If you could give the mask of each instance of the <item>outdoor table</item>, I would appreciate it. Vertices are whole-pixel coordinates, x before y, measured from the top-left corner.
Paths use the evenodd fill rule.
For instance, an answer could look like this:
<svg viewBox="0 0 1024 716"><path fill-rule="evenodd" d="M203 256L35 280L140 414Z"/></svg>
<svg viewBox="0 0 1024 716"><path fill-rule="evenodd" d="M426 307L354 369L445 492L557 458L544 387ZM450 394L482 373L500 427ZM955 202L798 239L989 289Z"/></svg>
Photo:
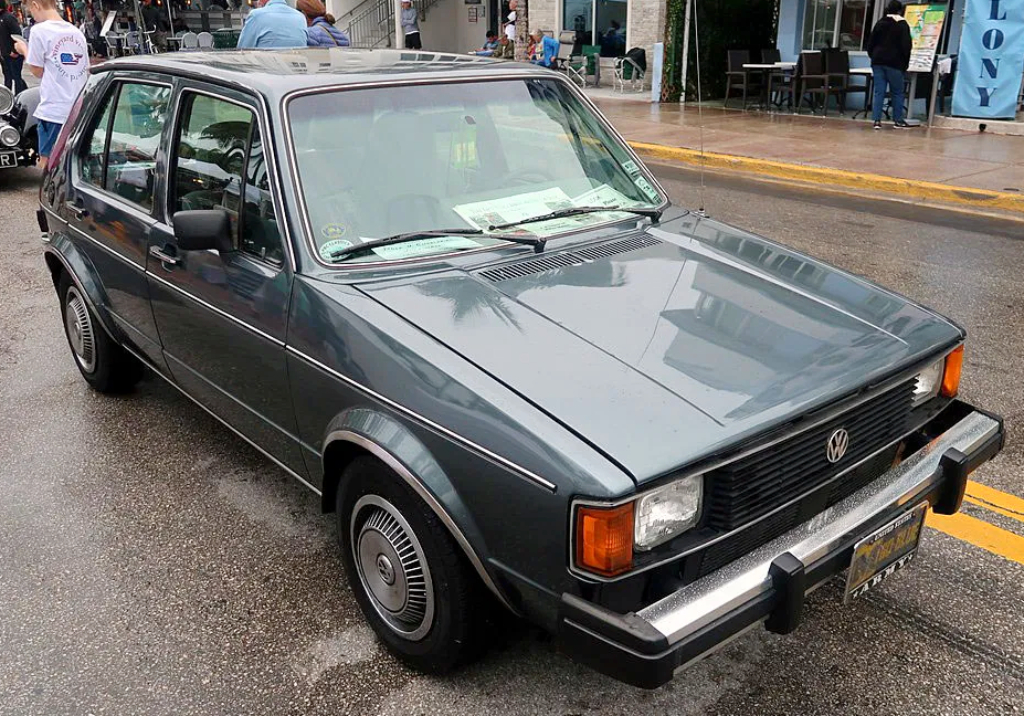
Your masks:
<svg viewBox="0 0 1024 716"><path fill-rule="evenodd" d="M176 51L180 50L182 40L182 36L169 36L164 39L167 45L168 51Z"/></svg>
<svg viewBox="0 0 1024 716"><path fill-rule="evenodd" d="M769 99L767 89L770 71L779 69L776 63L747 63L742 65L743 70L756 70L761 72L762 78L759 106L762 110L769 110Z"/></svg>

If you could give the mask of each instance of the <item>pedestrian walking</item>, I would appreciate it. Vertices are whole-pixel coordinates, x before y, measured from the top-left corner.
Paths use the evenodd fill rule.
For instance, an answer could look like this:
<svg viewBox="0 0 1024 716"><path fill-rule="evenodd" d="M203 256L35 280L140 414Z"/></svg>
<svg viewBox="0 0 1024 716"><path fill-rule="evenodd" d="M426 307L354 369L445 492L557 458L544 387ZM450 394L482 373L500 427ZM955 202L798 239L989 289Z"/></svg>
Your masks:
<svg viewBox="0 0 1024 716"><path fill-rule="evenodd" d="M34 21L28 44L20 40L15 41L15 49L24 56L33 75L41 79L39 90L39 103L34 113L38 121L38 152L41 158L40 166L45 168L50 152L80 92L87 82L90 64L88 44L82 32L63 18L54 0L28 0L27 8Z"/></svg>
<svg viewBox="0 0 1024 716"><path fill-rule="evenodd" d="M284 0L270 0L250 12L245 22L236 46L243 49L264 48L277 48L282 49L307 47L306 25L306 20L302 13L292 7Z"/></svg>
<svg viewBox="0 0 1024 716"><path fill-rule="evenodd" d="M296 7L305 17L308 24L306 32L308 46L348 46L350 42L348 35L343 31L335 27L335 18L327 12L322 0L298 0Z"/></svg>
<svg viewBox="0 0 1024 716"><path fill-rule="evenodd" d="M0 60L2 64L4 86L10 89L16 94L26 89L27 85L22 77L24 57L15 50L14 37L20 35L22 31L17 19L3 0L0 0Z"/></svg>
<svg viewBox="0 0 1024 716"><path fill-rule="evenodd" d="M890 0L886 8L886 15L879 20L873 28L868 40L867 49L872 64L874 87L873 106L873 126L875 130L881 129L881 118L887 87L891 97L891 104L895 128L905 128L909 126L905 120L905 74L909 66L912 44L910 28L904 17L904 8L901 0Z"/></svg>
<svg viewBox="0 0 1024 716"><path fill-rule="evenodd" d="M404 47L408 49L422 49L417 10L413 7L410 0L402 0L401 7L401 26L403 30L405 40Z"/></svg>

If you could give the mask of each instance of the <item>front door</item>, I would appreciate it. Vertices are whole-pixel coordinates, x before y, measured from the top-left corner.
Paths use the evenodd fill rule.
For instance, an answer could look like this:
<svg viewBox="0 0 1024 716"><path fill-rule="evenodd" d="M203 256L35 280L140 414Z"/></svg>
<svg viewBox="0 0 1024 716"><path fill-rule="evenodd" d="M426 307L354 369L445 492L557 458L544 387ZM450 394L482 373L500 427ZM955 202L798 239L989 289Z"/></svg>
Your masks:
<svg viewBox="0 0 1024 716"><path fill-rule="evenodd" d="M259 119L255 98L223 88L182 86L178 100L174 134L170 143L165 217L152 228L147 264L153 311L168 368L181 388L276 460L302 477L306 474L298 439L286 370L284 346L292 277L277 219L278 214L264 153L266 132ZM175 213L196 210L227 211L231 224L231 250L179 250L173 228Z"/></svg>

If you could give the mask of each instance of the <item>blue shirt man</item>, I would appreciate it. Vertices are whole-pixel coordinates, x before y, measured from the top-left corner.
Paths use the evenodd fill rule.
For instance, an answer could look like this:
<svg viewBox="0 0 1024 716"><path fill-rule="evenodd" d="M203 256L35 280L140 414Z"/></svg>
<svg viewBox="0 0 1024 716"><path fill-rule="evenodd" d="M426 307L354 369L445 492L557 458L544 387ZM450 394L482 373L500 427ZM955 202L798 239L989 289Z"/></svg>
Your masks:
<svg viewBox="0 0 1024 716"><path fill-rule="evenodd" d="M245 22L236 47L245 49L258 48L298 48L307 46L306 19L302 13L288 5L285 0L270 0L262 6L250 12Z"/></svg>
<svg viewBox="0 0 1024 716"><path fill-rule="evenodd" d="M540 55L531 61L535 64L550 68L558 54L560 43L555 39L540 32L533 34L537 44L535 52Z"/></svg>

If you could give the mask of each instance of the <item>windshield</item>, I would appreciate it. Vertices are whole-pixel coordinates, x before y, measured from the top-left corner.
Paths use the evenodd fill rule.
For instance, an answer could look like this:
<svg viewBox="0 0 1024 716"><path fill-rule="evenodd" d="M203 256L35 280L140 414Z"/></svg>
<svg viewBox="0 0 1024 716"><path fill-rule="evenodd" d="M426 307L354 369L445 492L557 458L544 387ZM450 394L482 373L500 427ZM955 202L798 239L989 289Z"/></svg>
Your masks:
<svg viewBox="0 0 1024 716"><path fill-rule="evenodd" d="M319 255L326 261L359 262L397 260L503 243L489 231L492 226L513 223L574 207L656 207L665 201L623 145L606 130L596 116L561 81L527 79L342 90L298 97L289 103L288 112L304 203ZM596 212L525 224L503 230L546 237L635 216L624 212ZM403 233L455 228L480 229L493 236L432 236L332 258L340 249Z"/></svg>

